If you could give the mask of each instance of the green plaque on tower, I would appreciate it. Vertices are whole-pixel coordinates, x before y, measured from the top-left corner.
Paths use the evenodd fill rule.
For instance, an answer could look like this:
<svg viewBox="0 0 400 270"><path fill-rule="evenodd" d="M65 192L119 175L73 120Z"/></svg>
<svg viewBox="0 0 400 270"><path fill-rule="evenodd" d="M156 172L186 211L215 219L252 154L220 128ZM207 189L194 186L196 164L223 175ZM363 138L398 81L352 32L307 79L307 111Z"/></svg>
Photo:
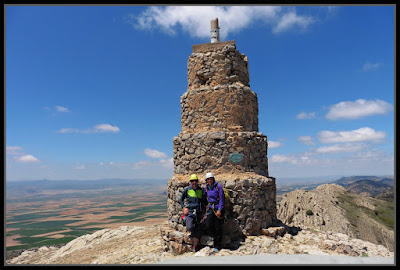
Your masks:
<svg viewBox="0 0 400 270"><path fill-rule="evenodd" d="M232 153L231 155L230 153L229 160L233 163L237 164L241 163L242 159L243 159L243 155L240 153Z"/></svg>

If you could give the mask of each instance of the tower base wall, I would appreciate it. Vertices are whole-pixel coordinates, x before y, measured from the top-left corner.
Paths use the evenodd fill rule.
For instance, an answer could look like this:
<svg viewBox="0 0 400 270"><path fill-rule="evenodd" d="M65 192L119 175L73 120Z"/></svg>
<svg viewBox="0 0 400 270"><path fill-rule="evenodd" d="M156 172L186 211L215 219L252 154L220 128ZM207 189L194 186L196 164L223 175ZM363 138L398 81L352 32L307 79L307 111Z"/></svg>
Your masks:
<svg viewBox="0 0 400 270"><path fill-rule="evenodd" d="M276 222L276 189L275 178L270 177L266 177L252 173L239 173L233 175L227 174L215 175L216 181L229 192L229 198L225 203L225 221L223 225L223 236L221 244L223 248L237 248L246 236L261 234L261 230L267 228ZM183 213L181 205L179 203L179 199L185 187L189 186L188 175L175 175L168 181L167 191L168 221L161 229L161 235L163 239L163 247L165 251L171 251L177 253L182 253L192 248L192 240L189 233L184 225L181 217ZM200 240L200 244L204 246L213 246L213 240L211 236L203 234ZM199 182L201 187L205 187L204 180ZM204 175L198 174L200 179L204 179Z"/></svg>

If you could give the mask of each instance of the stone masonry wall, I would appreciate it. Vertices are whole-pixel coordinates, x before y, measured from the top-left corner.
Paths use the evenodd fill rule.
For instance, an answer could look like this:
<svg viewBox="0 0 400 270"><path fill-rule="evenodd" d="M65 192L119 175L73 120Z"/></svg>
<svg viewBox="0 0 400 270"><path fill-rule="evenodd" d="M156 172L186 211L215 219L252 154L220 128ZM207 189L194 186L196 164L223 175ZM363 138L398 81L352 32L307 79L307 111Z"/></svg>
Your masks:
<svg viewBox="0 0 400 270"><path fill-rule="evenodd" d="M236 172L254 172L263 176L268 176L267 143L267 137L258 132L206 132L183 134L181 133L173 139L174 159L174 174L188 174L192 172L201 173L209 171L213 171L219 168L223 167L228 171L233 167L239 171ZM229 156L233 153L242 153L243 159L239 164L235 164L229 161Z"/></svg>
<svg viewBox="0 0 400 270"><path fill-rule="evenodd" d="M183 94L181 98L181 133L191 133L213 131L258 131L258 109L257 96L248 86L244 86L238 83L228 85L220 85L212 87L206 86L189 91Z"/></svg>
<svg viewBox="0 0 400 270"><path fill-rule="evenodd" d="M234 41L227 41L229 42L213 43L216 45L202 44L199 46L193 46L193 51L188 60L188 91L190 91L205 86L213 87L218 85L231 84L238 82L245 86L249 86L249 77L247 57L239 52L236 48Z"/></svg>

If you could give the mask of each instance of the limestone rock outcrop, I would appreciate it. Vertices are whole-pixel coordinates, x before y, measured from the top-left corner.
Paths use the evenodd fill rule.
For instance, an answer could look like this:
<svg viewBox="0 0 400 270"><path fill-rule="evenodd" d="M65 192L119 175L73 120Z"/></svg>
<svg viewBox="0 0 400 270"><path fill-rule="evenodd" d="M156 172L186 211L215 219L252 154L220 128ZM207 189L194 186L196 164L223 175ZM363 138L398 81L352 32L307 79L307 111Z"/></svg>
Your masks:
<svg viewBox="0 0 400 270"><path fill-rule="evenodd" d="M322 231L328 231L338 233L342 233L352 237L361 239L386 246L389 250L394 251L394 231L376 220L375 216L380 214L376 210L379 200L372 198L366 198L347 191L344 187L336 184L325 184L319 186L313 190L308 191L304 190L296 190L285 194L279 204L277 211L277 218L289 226L295 226L303 229L307 228Z"/></svg>
<svg viewBox="0 0 400 270"><path fill-rule="evenodd" d="M163 251L159 234L160 225L146 227L132 226L126 226L113 230L102 230L93 234L84 235L70 242L61 248L45 246L34 250L27 250L18 256L6 261L6 265L23 265L82 264L144 264L161 263L165 260L177 257L173 253ZM242 255L273 254L300 254L323 255L341 255L359 257L394 257L394 253L382 246L348 236L340 233L326 232L305 229L291 234L291 228L285 228L279 227L271 227L267 229L273 234L269 235L249 236L241 242L239 248L234 250L222 249L217 254L213 254L207 245L195 254L188 252L177 256L219 256Z"/></svg>

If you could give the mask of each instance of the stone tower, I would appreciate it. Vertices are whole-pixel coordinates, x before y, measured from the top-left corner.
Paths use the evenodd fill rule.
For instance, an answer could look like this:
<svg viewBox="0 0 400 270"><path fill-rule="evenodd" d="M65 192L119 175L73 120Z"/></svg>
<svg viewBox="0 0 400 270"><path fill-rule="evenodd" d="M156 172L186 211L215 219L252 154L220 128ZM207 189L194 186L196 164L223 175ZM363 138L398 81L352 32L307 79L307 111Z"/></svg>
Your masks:
<svg viewBox="0 0 400 270"><path fill-rule="evenodd" d="M189 175L196 172L200 179L199 183L201 187L205 187L205 173L212 172L215 176L216 181L228 190L230 197L226 204L225 222L223 226L224 233L222 245L226 247L233 247L246 236L260 234L261 230L270 227L276 220L276 191L275 178L269 177L268 172L267 147L267 137L258 131L258 110L257 95L249 88L249 71L247 57L236 50L235 41L226 41L193 45L192 53L189 57L187 66L188 74L188 89L181 97L181 132L173 139L174 171L173 177L168 181L167 188L168 223L162 226L161 231L165 251L169 250L180 253L190 249L192 244L190 234L182 224L182 209L179 203L179 199L184 188L189 185ZM212 240L208 235L203 235L199 244L208 245Z"/></svg>

